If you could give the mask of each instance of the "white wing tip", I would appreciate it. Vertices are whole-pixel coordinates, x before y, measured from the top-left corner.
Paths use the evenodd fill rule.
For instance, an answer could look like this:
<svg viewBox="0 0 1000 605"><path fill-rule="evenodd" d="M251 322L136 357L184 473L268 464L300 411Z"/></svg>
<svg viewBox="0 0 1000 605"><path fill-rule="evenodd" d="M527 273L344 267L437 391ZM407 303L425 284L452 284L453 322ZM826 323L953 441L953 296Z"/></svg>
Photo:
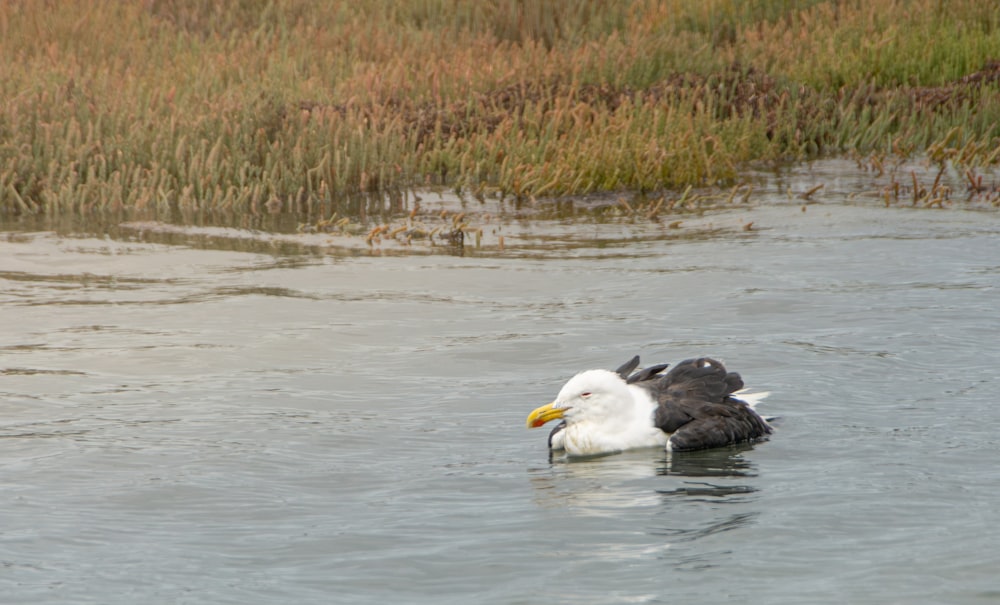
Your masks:
<svg viewBox="0 0 1000 605"><path fill-rule="evenodd" d="M768 396L771 394L767 391L755 392L751 392L739 391L733 394L739 399L747 403L752 408L756 408L756 406Z"/></svg>

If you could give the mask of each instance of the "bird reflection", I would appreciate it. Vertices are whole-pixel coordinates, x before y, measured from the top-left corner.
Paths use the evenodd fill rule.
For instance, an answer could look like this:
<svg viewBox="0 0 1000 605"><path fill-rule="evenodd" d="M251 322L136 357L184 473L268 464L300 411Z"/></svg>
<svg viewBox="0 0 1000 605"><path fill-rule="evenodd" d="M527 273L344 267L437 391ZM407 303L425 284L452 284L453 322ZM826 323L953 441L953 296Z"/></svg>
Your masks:
<svg viewBox="0 0 1000 605"><path fill-rule="evenodd" d="M627 452L613 456L552 460L548 466L533 469L531 476L539 504L545 507L573 507L592 514L596 512L606 513L612 509L661 505L666 501L675 499L746 502L758 489L746 481L756 477L756 466L743 455L754 448L750 443L744 445L694 452L675 453L663 452L653 458L647 449Z"/></svg>
<svg viewBox="0 0 1000 605"><path fill-rule="evenodd" d="M737 495L750 494L758 491L754 488L749 486L728 486L699 482L686 482L686 484L674 489L668 490L657 490L657 493L666 496L699 497L702 498L722 498Z"/></svg>
<svg viewBox="0 0 1000 605"><path fill-rule="evenodd" d="M675 454L671 452L664 452L665 457L661 458L657 471L657 475L665 475L692 477L755 477L756 473L754 464L743 457L744 453L753 450L753 444L742 444L729 447Z"/></svg>
<svg viewBox="0 0 1000 605"><path fill-rule="evenodd" d="M753 445L741 445L680 455L672 455L668 451L657 469L657 474L661 476L722 479L729 478L751 478L756 476L754 464L743 457L743 453L753 449ZM703 481L685 481L671 489L658 489L657 492L663 496L716 499L749 494L757 491L755 487L748 485L721 484Z"/></svg>
<svg viewBox="0 0 1000 605"><path fill-rule="evenodd" d="M753 512L749 512L720 517L690 528L656 528L649 530L649 535L654 535L668 537L672 543L691 542L719 533L734 530L749 524L759 515Z"/></svg>
<svg viewBox="0 0 1000 605"><path fill-rule="evenodd" d="M584 515L615 515L615 511L644 506L658 506L660 498L653 490L648 489L647 484L657 478L656 461L650 457L648 451L637 450L614 456L592 457L583 459L557 460L544 467L532 469L530 480L535 489L536 503L545 508L573 509Z"/></svg>
<svg viewBox="0 0 1000 605"><path fill-rule="evenodd" d="M756 464L746 456L754 446L743 445L711 450L678 453L646 450L636 450L612 456L553 461L533 468L529 473L537 505L548 512L542 513L549 526L573 533L575 546L601 561L659 560L679 570L695 570L725 566L732 554L747 546L744 530L755 523L760 515Z"/></svg>

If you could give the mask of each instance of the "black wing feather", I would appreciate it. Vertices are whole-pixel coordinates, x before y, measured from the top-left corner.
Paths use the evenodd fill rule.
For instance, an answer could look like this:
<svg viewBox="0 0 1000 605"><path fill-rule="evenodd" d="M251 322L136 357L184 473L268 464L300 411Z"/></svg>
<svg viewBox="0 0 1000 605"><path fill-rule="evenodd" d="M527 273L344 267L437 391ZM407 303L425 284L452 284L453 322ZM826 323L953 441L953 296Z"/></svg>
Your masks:
<svg viewBox="0 0 1000 605"><path fill-rule="evenodd" d="M649 374L645 373L658 366L645 370L627 380L649 389L658 403L654 419L654 425L670 434L671 450L682 451L718 447L761 438L771 433L771 428L757 413L744 402L731 395L745 384L738 373L726 371L722 363L710 358L684 360L665 375L657 375L665 366Z"/></svg>
<svg viewBox="0 0 1000 605"><path fill-rule="evenodd" d="M628 380L629 374L640 364L640 357L637 355L614 371L623 379Z"/></svg>
<svg viewBox="0 0 1000 605"><path fill-rule="evenodd" d="M632 384L649 380L667 368L671 364L659 364L646 368L635 373L631 373L639 366L640 361L640 357L637 355L614 371L629 384Z"/></svg>
<svg viewBox="0 0 1000 605"><path fill-rule="evenodd" d="M658 374L667 368L670 364L658 364L642 370L630 376L626 381L629 384L647 381L653 379Z"/></svg>

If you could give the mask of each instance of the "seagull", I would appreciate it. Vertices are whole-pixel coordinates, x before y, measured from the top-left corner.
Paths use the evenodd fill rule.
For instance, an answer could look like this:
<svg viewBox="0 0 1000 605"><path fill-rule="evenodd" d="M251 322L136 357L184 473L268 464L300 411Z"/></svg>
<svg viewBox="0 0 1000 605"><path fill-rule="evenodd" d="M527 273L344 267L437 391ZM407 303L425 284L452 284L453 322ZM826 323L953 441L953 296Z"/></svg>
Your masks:
<svg viewBox="0 0 1000 605"><path fill-rule="evenodd" d="M639 365L638 355L613 372L599 369L581 372L567 382L553 402L532 411L527 418L527 428L537 428L553 420L562 419L549 435L549 449L554 452L563 451L570 456L589 456L615 453L636 448L659 447L676 452L713 448L765 439L772 431L770 424L752 408L769 393L741 393L744 383L738 373L728 372L721 362L707 357L683 361L664 374L670 364L659 364L634 372Z"/></svg>

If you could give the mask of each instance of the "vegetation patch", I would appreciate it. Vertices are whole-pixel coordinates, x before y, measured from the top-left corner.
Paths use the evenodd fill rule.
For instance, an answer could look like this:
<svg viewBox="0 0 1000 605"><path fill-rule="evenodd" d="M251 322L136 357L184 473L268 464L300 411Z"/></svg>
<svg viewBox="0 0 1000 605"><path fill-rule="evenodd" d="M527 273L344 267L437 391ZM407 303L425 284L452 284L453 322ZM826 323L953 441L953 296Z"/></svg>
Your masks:
<svg viewBox="0 0 1000 605"><path fill-rule="evenodd" d="M359 0L355 2L162 0L73 2L0 0L0 220L121 213L133 218L173 221L209 216L295 213L316 230L346 219L369 230L383 216L404 217L413 207L414 191L437 185L477 198L519 199L627 191L648 200L690 187L731 189L748 167L844 154L866 157L925 157L936 165L971 170L1000 163L1000 14L989 2L920 0L824 1L585 0L568 5L556 0L495 0L484 2Z"/></svg>

